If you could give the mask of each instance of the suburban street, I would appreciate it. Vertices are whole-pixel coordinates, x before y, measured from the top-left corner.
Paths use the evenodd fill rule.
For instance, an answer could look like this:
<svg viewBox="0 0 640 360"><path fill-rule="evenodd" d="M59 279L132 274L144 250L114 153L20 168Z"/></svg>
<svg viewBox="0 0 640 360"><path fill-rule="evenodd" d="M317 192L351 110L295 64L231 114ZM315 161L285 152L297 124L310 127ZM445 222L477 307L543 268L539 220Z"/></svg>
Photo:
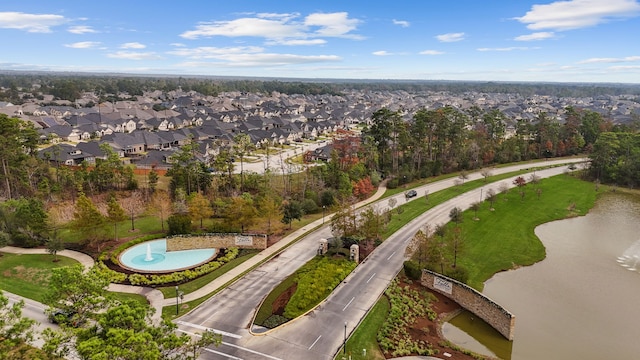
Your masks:
<svg viewBox="0 0 640 360"><path fill-rule="evenodd" d="M427 224L448 223L450 209L456 206L466 210L473 202L481 200L483 192L492 187L498 192L497 187L502 182L513 188L513 177L478 188L437 206L415 219L390 237L347 277L343 283L317 308L306 315L279 328L262 334L256 328L253 335L249 330L254 315L261 302L276 285L317 254L318 240L332 236L328 224L313 232L217 294L178 321L180 330L189 334L211 328L224 334L222 346L209 349L200 357L204 359L291 359L295 358L314 359L332 359L341 346L344 340L356 327L399 271L405 258L405 250L416 231ZM403 192L395 195L398 205L408 201L423 201L425 192L433 193L454 185L457 178L450 178L416 188L419 195L406 201ZM535 175L541 178L558 175L568 170L565 165L555 168L535 171ZM510 172L534 166L530 164L493 169L493 175ZM543 166L569 163L567 160L553 160L535 164ZM388 207L388 197L371 205L382 208ZM468 182L481 178L481 172L469 173ZM347 349L347 351L362 351L358 349ZM584 160L575 158L575 162Z"/></svg>

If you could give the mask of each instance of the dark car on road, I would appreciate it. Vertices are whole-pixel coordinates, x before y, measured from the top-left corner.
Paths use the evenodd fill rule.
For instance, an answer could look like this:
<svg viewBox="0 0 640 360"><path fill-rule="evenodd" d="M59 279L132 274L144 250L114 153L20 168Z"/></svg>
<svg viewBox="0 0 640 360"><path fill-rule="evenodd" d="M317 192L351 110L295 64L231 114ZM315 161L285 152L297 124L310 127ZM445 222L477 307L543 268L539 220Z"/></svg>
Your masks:
<svg viewBox="0 0 640 360"><path fill-rule="evenodd" d="M406 192L405 193L405 197L408 198L412 198L416 196L417 196L417 194L416 190L410 190Z"/></svg>

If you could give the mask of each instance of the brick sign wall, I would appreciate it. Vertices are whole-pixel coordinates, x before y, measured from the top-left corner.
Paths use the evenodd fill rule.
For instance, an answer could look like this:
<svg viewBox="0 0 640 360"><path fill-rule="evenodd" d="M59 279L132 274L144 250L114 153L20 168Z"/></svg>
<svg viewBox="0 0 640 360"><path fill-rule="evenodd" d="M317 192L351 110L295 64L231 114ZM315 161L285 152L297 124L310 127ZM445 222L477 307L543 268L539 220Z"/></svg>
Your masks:
<svg viewBox="0 0 640 360"><path fill-rule="evenodd" d="M467 310L473 313L493 327L508 340L513 340L513 335L515 323L515 316L499 305L481 293L466 285L455 280L427 270L422 270L421 284L426 287L441 293L455 301Z"/></svg>
<svg viewBox="0 0 640 360"><path fill-rule="evenodd" d="M167 252L172 251L187 250L209 248L229 248L266 249L267 245L267 236L258 234L213 233L212 233L211 234L191 235L181 235L167 238L166 242L167 246Z"/></svg>

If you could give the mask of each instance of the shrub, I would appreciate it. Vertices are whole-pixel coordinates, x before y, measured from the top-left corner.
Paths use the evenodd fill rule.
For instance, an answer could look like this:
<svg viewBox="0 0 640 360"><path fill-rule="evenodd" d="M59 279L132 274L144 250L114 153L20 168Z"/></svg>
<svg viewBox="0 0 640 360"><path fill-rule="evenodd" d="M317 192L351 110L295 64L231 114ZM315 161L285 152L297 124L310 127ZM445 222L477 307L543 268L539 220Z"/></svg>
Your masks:
<svg viewBox="0 0 640 360"><path fill-rule="evenodd" d="M447 271L445 271L445 275L449 277L459 281L463 283L467 283L469 276L467 269L463 268L458 265L454 268L452 268Z"/></svg>
<svg viewBox="0 0 640 360"><path fill-rule="evenodd" d="M169 235L185 234L189 234L191 231L191 219L188 214L177 213L170 216L167 220L169 231Z"/></svg>
<svg viewBox="0 0 640 360"><path fill-rule="evenodd" d="M422 272L418 263L414 261L408 260L410 261L405 261L403 265L405 274L409 279L414 280L419 280L421 277Z"/></svg>
<svg viewBox="0 0 640 360"><path fill-rule="evenodd" d="M289 321L290 319L287 318L283 316L277 315L272 315L266 319L263 323L262 325L267 328L272 329Z"/></svg>
<svg viewBox="0 0 640 360"><path fill-rule="evenodd" d="M304 199L301 204L303 210L305 214L311 214L316 213L319 209L319 208L315 201L311 199Z"/></svg>

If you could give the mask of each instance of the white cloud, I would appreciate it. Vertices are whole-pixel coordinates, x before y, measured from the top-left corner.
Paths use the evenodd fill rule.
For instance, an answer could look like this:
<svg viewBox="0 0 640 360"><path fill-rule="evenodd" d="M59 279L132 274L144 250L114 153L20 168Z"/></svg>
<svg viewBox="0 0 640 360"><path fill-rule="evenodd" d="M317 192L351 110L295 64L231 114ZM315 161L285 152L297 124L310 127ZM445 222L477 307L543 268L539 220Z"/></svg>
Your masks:
<svg viewBox="0 0 640 360"><path fill-rule="evenodd" d="M418 54L425 55L440 55L444 54L444 52L436 50L426 50L422 51Z"/></svg>
<svg viewBox="0 0 640 360"><path fill-rule="evenodd" d="M505 47L501 48L478 48L477 51L484 52L489 52L493 51L498 52L503 52L514 51L518 50L522 51L534 49L539 49L536 47L537 48L523 47Z"/></svg>
<svg viewBox="0 0 640 360"><path fill-rule="evenodd" d="M108 57L112 58L132 60L157 60L162 58L154 52L144 52L122 51L116 51L118 52L106 54Z"/></svg>
<svg viewBox="0 0 640 360"><path fill-rule="evenodd" d="M635 0L568 0L566 1L557 1L549 4L539 5L534 5L524 16L515 18L522 23L527 24L527 28L534 30L552 29L559 31L583 28L597 25L613 19L618 19L636 16L640 11L640 4Z"/></svg>
<svg viewBox="0 0 640 360"><path fill-rule="evenodd" d="M398 25L405 28L410 26L410 22L402 20L398 20L394 19L392 20L394 25Z"/></svg>
<svg viewBox="0 0 640 360"><path fill-rule="evenodd" d="M393 55L392 53L382 50L380 51L376 51L372 53L373 55L380 56L388 56Z"/></svg>
<svg viewBox="0 0 640 360"><path fill-rule="evenodd" d="M518 36L519 37L514 38L515 41L535 41L549 39L556 37L554 32L536 32L530 34Z"/></svg>
<svg viewBox="0 0 640 360"><path fill-rule="evenodd" d="M47 33L51 32L51 27L62 25L68 21L67 19L60 15L48 14L30 14L19 12L0 12L0 28L22 30L33 33Z"/></svg>
<svg viewBox="0 0 640 360"><path fill-rule="evenodd" d="M289 39L291 40L283 39L279 39L277 40L271 40L266 42L267 45L282 45L297 46L320 45L327 43L327 41L323 39Z"/></svg>
<svg viewBox="0 0 640 360"><path fill-rule="evenodd" d="M176 47L186 47L186 44L180 43L172 43L169 45Z"/></svg>
<svg viewBox="0 0 640 360"><path fill-rule="evenodd" d="M442 42L455 42L459 41L464 40L465 33L461 32L459 33L450 33L438 35L437 34L436 39Z"/></svg>
<svg viewBox="0 0 640 360"><path fill-rule="evenodd" d="M610 63L631 62L639 62L640 60L640 56L627 56L629 57L619 58L592 58L584 60L578 62L579 64L600 63Z"/></svg>
<svg viewBox="0 0 640 360"><path fill-rule="evenodd" d="M619 70L640 70L640 65L627 65L623 66L612 66L607 69L618 71Z"/></svg>
<svg viewBox="0 0 640 360"><path fill-rule="evenodd" d="M72 26L67 29L68 32L75 34L95 33L98 32L92 28L93 27L83 25L79 25L77 26Z"/></svg>
<svg viewBox="0 0 640 360"><path fill-rule="evenodd" d="M301 21L299 20L300 14L258 14L253 17L245 17L227 21L218 21L198 24L194 30L183 32L180 36L186 39L196 39L204 37L222 36L229 37L253 37L264 38L282 44L294 44L295 39L302 45L324 44L317 41L308 40L323 37L336 37L360 39L360 35L352 34L361 20L349 18L347 12L338 12L336 13L316 13L308 15Z"/></svg>
<svg viewBox="0 0 640 360"><path fill-rule="evenodd" d="M167 52L167 54L183 57L192 60L217 60L216 62L196 61L189 61L182 63L182 66L198 66L194 64L203 64L203 66L209 66L214 63L223 66L254 67L261 66L279 66L300 64L307 63L332 62L341 60L340 56L330 55L303 55L289 54L265 53L264 48L255 46L242 46L238 47L210 47L180 48Z"/></svg>
<svg viewBox="0 0 640 360"><path fill-rule="evenodd" d="M121 50L122 49L143 49L147 47L145 45L138 42L130 42L120 45Z"/></svg>
<svg viewBox="0 0 640 360"><path fill-rule="evenodd" d="M78 49L83 49L94 48L100 45L101 44L100 42L86 41L84 42L79 42L63 45L66 47Z"/></svg>
<svg viewBox="0 0 640 360"><path fill-rule="evenodd" d="M221 48L215 47L182 48L166 52L169 53L167 54L185 57L193 59L217 59L222 57L227 54L254 54L263 52L265 48L252 46L248 46L246 47L223 47Z"/></svg>
<svg viewBox="0 0 640 360"><path fill-rule="evenodd" d="M360 38L358 35L350 34L351 31L355 30L360 22L360 20L348 18L348 13L344 12L338 12L336 13L317 13L308 15L305 19L304 24L311 27L320 27L315 32L316 35L324 37L337 37Z"/></svg>
<svg viewBox="0 0 640 360"><path fill-rule="evenodd" d="M280 66L324 62L328 62L341 61L340 57L332 55L304 56L302 55L290 54L262 53L258 54L223 54L216 58L221 62L185 62L180 65L185 66L196 67L216 64L217 66L240 67Z"/></svg>

